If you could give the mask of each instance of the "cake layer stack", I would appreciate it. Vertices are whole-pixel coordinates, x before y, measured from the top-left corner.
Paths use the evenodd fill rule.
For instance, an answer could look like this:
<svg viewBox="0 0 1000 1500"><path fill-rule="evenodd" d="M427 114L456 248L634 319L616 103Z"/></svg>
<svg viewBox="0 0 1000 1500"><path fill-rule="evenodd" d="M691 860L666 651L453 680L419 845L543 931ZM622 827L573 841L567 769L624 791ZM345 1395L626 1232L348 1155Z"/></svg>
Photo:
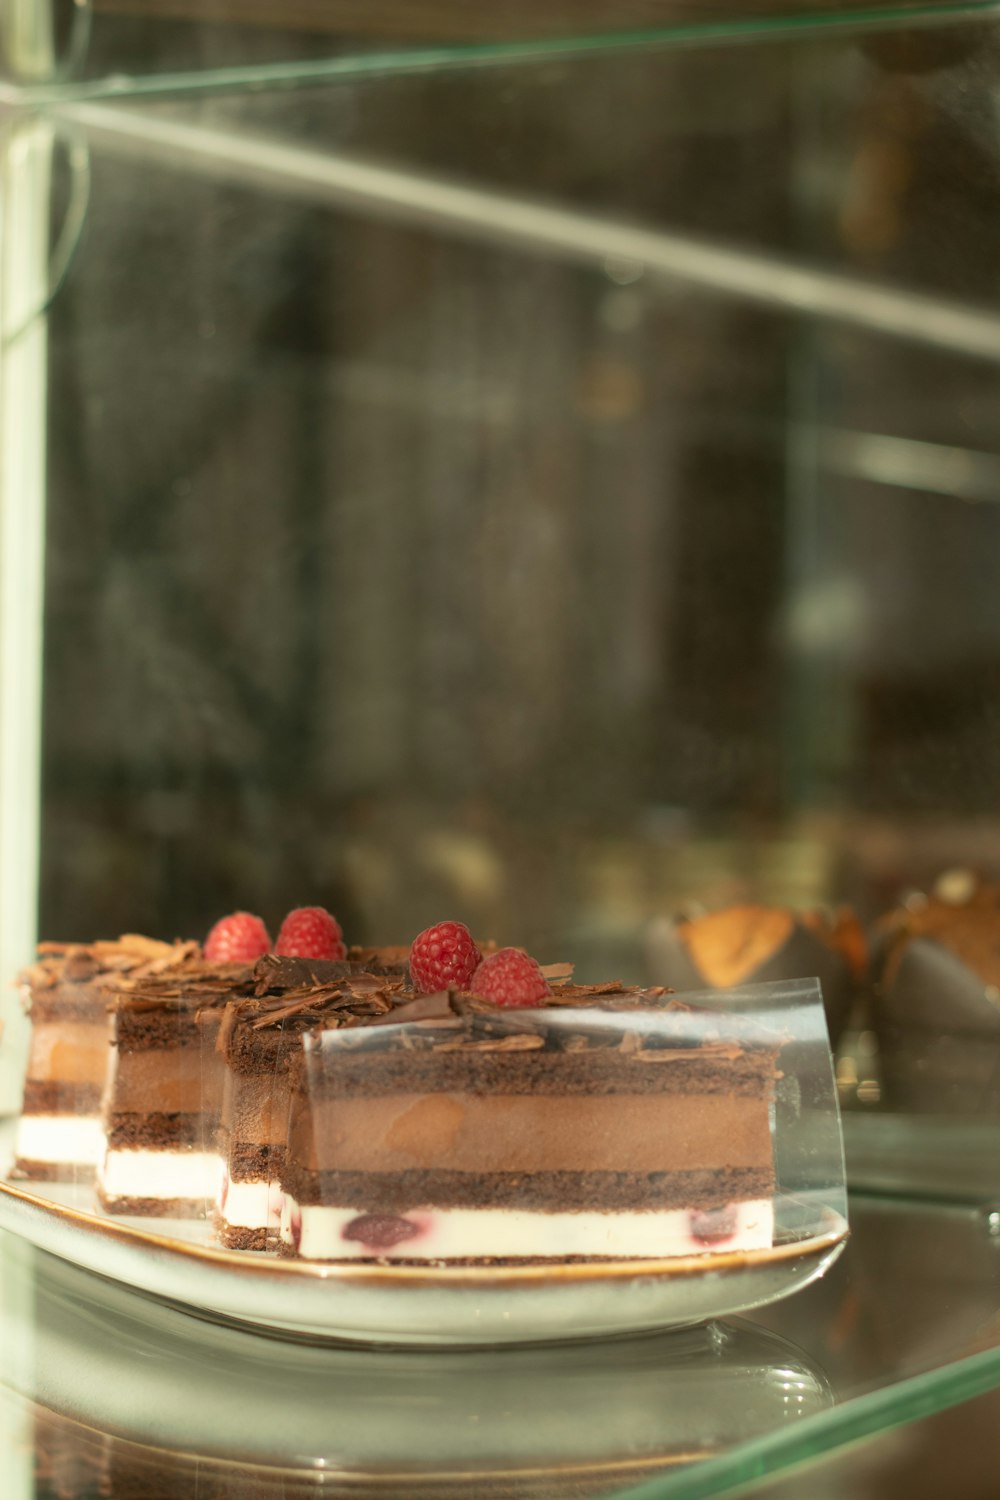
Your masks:
<svg viewBox="0 0 1000 1500"><path fill-rule="evenodd" d="M558 986L547 1008L500 1013L469 996L446 993L423 997L354 1031L308 1031L292 1064L292 1111L284 1176L283 1242L288 1251L307 1259L399 1259L423 1261L491 1261L684 1255L716 1248L751 1249L772 1243L774 1168L770 1116L780 1039L762 1034L750 1043L720 1034L717 1016L696 1014L659 991L610 986Z"/></svg>
<svg viewBox="0 0 1000 1500"><path fill-rule="evenodd" d="M218 1185L217 1139L225 1073L224 1061L216 1046L224 1006L237 995L249 993L253 980L252 964L210 964L194 959L167 974L124 978L108 989L112 1005L112 1059L103 1111L104 1149L97 1176L98 1199L103 1209L116 1214L201 1217L215 1199Z"/></svg>
<svg viewBox="0 0 1000 1500"><path fill-rule="evenodd" d="M31 1032L22 1109L17 1135L14 1176L37 1180L74 1180L93 1174L103 1151L101 1108L111 1054L112 1024L108 1009L108 986L170 973L190 963L197 950L196 943L164 943L134 934L119 939L83 944L42 943L35 964L18 978L27 995Z"/></svg>
<svg viewBox="0 0 1000 1500"><path fill-rule="evenodd" d="M291 1065L306 1030L352 1026L387 1013L395 1003L406 979L405 949L354 950L347 961L268 957L258 961L254 973L254 994L231 1001L226 1007L217 1045L226 1063L219 1142L221 1187L216 1215L221 1240L229 1248L260 1250L276 1243L280 1219L280 1178L284 1165L290 1103Z"/></svg>

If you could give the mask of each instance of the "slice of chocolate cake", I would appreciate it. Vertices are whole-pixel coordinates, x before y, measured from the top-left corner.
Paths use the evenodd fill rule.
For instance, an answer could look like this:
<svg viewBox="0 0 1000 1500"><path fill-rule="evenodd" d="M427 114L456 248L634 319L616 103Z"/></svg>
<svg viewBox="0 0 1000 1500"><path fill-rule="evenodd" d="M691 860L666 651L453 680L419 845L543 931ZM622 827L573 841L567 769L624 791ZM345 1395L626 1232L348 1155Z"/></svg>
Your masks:
<svg viewBox="0 0 1000 1500"><path fill-rule="evenodd" d="M165 973L189 962L198 949L196 943L165 943L137 935L126 935L117 940L80 944L42 943L35 964L18 978L27 995L31 1032L22 1110L17 1131L14 1177L38 1180L76 1180L94 1172L102 1152L101 1102L109 1066L111 1029L106 992L108 982Z"/></svg>
<svg viewBox="0 0 1000 1500"><path fill-rule="evenodd" d="M386 1014L395 1005L406 978L405 949L352 950L347 962L267 957L256 963L253 994L227 1004L217 1044L226 1064L219 1137L221 1185L216 1218L221 1241L229 1248L261 1250L276 1242L280 1219L280 1177L284 1164L290 1101L290 1065L306 1029L347 1027Z"/></svg>
<svg viewBox="0 0 1000 1500"><path fill-rule="evenodd" d="M779 1039L743 1017L696 1011L666 998L666 991L564 985L545 1009L500 1011L469 996L431 995L358 1028L307 1032L293 1062L292 1114L285 1171L282 1239L292 1252L311 1260L387 1258L423 1261L657 1257L769 1246L772 1242L774 1174L771 1116Z"/></svg>
<svg viewBox="0 0 1000 1500"><path fill-rule="evenodd" d="M216 1044L225 1004L235 996L251 992L254 966L247 964L209 964L194 959L168 974L122 979L108 989L112 1005L112 1060L103 1111L104 1149L97 1176L98 1200L106 1211L120 1214L201 1217L215 1200L218 1183L217 1135L223 1094L224 1062Z"/></svg>

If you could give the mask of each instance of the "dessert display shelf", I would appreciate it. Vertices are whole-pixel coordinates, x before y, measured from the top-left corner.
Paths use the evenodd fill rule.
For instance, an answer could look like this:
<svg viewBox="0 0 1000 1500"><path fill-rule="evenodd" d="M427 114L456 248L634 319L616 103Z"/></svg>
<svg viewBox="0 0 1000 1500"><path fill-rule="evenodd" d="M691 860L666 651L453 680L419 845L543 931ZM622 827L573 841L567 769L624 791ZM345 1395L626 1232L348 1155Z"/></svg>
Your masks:
<svg viewBox="0 0 1000 1500"><path fill-rule="evenodd" d="M84 1166L59 1180L8 1170L0 1185L0 1225L65 1260L205 1316L316 1338L412 1344L478 1345L584 1338L697 1323L785 1298L823 1273L841 1250L847 1231L841 1137L821 995L815 980L684 995L554 982L541 1005L506 1009L452 989L408 999L392 990L403 981L387 964L356 994L357 976L341 975L328 990L359 1013L317 1016L318 987L311 981L307 1006L296 987L274 994L276 961L265 958L263 1000L236 1000L188 1039L189 1012L179 1013L189 1061L183 1075L212 1085L187 1155L214 1159L221 1190L201 1202L121 1203ZM242 1023L266 1038L276 1017L290 1029L285 1067L280 1050L260 1053L270 1063L246 1074L254 1122L271 1122L259 1186L281 1200L275 1225L242 1242L233 1225L234 1166L246 1152L240 1106L220 1115L219 1099L245 1075L220 1073ZM130 1084L126 1049L109 1072L108 1157ZM161 1063L172 1089L177 1047L134 1054ZM163 1009L144 981L139 1014L146 1019ZM8 1164L15 1160L13 1121L2 1139Z"/></svg>

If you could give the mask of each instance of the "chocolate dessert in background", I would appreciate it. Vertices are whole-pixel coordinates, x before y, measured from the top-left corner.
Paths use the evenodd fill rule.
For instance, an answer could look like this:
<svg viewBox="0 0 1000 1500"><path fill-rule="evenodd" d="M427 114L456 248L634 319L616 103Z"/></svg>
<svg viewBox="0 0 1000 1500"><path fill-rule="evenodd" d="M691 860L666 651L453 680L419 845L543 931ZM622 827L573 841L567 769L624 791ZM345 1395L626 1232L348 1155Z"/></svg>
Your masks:
<svg viewBox="0 0 1000 1500"><path fill-rule="evenodd" d="M84 944L40 943L34 965L17 977L26 994L31 1033L13 1177L30 1180L73 1181L93 1174L103 1150L101 1107L111 1053L112 1025L107 1011L107 984L170 971L191 962L198 945L181 942L168 943L130 933L118 939Z"/></svg>
<svg viewBox="0 0 1000 1500"><path fill-rule="evenodd" d="M831 1045L835 1046L866 975L868 964L867 942L862 927L851 909L796 911L787 907L741 904L695 916L657 924L648 944L654 979L680 992L814 977L820 980Z"/></svg>
<svg viewBox="0 0 1000 1500"><path fill-rule="evenodd" d="M883 1105L889 1109L948 1114L991 1114L1000 1111L1000 886L967 870L942 874L929 895L913 893L877 924L872 946L875 989L874 1024L879 1046Z"/></svg>

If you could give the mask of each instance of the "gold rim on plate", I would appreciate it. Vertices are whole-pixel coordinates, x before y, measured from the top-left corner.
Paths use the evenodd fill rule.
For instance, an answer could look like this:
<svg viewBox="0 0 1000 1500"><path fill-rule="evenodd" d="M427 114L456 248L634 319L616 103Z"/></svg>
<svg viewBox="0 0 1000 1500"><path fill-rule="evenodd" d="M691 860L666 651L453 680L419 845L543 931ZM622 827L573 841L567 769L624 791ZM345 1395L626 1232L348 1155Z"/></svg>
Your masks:
<svg viewBox="0 0 1000 1500"><path fill-rule="evenodd" d="M831 1209L823 1209L823 1221L830 1227L800 1239L789 1240L765 1249L719 1252L698 1256L561 1263L533 1263L516 1266L426 1266L314 1262L283 1259L247 1251L233 1251L192 1242L113 1221L107 1218L42 1197L0 1178L0 1202L5 1197L34 1212L69 1223L88 1234L133 1246L146 1246L166 1254L248 1274L291 1282L298 1280L333 1281L343 1285L434 1285L525 1286L556 1281L582 1282L641 1277L678 1277L729 1272L822 1254L842 1243L849 1233L846 1221Z"/></svg>

